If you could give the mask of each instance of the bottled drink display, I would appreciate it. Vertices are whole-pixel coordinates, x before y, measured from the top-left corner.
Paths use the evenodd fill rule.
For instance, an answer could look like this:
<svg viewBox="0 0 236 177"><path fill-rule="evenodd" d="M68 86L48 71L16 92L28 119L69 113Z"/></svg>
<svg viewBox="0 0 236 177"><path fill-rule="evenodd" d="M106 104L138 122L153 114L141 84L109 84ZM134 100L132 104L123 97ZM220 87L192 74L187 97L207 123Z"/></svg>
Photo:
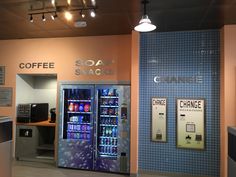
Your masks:
<svg viewBox="0 0 236 177"><path fill-rule="evenodd" d="M118 133L118 116L119 118L118 112L119 104L119 96L116 89L110 89L99 89L98 92L99 105L97 106L99 107L98 114L98 119L99 131L98 144L99 154L100 156L111 157L117 157Z"/></svg>
<svg viewBox="0 0 236 177"><path fill-rule="evenodd" d="M91 133L90 129L91 123L91 113L92 115L91 108L91 95L90 90L82 89L66 89L65 92L65 98L66 96L65 103L65 109L67 110L64 110L65 114L64 118L66 123L64 129L64 138L67 139L73 139L90 140L91 138Z"/></svg>
<svg viewBox="0 0 236 177"><path fill-rule="evenodd" d="M60 112L58 122L58 166L68 168L72 168L89 170L115 172L122 173L129 173L130 167L129 163L130 161L130 132L130 85L87 84L66 83L60 85Z"/></svg>

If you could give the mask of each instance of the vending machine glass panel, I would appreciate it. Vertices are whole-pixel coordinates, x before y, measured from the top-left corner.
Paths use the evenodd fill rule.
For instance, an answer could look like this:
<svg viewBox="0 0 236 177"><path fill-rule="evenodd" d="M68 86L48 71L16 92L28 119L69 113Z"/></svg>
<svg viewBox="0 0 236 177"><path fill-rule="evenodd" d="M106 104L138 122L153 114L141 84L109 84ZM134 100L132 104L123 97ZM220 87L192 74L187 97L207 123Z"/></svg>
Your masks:
<svg viewBox="0 0 236 177"><path fill-rule="evenodd" d="M91 95L91 90L89 89L64 89L64 124L63 139L71 139L86 140L90 140L91 138L91 123L92 123L91 119L92 112L91 108L92 104Z"/></svg>
<svg viewBox="0 0 236 177"><path fill-rule="evenodd" d="M105 89L98 89L98 141L97 146L98 152L98 156L102 157L106 157L117 158L117 154L118 134L118 120L119 114L118 116L119 104L119 98L118 94L115 89L109 88Z"/></svg>

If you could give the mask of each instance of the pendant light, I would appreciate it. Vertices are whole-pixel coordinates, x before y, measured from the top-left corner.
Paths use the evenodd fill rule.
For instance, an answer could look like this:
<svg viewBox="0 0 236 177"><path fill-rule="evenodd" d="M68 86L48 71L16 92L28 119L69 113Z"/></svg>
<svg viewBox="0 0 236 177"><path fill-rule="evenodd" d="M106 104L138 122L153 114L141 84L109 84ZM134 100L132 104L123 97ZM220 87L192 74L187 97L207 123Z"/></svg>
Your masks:
<svg viewBox="0 0 236 177"><path fill-rule="evenodd" d="M156 29L156 26L152 24L150 19L149 19L147 14L146 11L146 5L148 2L147 0L143 0L142 3L144 6L144 13L140 21L139 20L139 24L134 28L135 31L142 32L148 32L152 31Z"/></svg>

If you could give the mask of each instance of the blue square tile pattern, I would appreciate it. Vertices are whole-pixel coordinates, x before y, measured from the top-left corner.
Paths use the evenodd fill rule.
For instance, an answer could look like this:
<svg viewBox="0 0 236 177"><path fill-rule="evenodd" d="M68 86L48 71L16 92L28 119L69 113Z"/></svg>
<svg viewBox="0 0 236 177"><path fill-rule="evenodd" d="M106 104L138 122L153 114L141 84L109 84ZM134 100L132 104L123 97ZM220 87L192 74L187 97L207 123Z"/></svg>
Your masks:
<svg viewBox="0 0 236 177"><path fill-rule="evenodd" d="M200 31L166 32L160 33L142 33L140 39L140 87L139 130L139 169L161 172L179 173L183 173L195 175L210 176L218 177L220 173L220 34L219 30L202 30ZM206 103L205 118L205 150L180 149L176 147L176 98L204 98ZM167 143L162 143L152 142L150 137L151 125L151 97L167 97ZM184 77L198 76L202 76L202 83L155 83L153 80L155 76L186 76Z"/></svg>

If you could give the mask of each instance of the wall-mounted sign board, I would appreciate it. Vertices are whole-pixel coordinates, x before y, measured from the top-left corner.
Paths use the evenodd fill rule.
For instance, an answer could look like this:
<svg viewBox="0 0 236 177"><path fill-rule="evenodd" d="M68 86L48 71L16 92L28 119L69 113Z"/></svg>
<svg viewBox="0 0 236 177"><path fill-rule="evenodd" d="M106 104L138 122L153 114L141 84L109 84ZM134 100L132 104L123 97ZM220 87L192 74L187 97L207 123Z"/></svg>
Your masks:
<svg viewBox="0 0 236 177"><path fill-rule="evenodd" d="M204 149L205 147L205 120L204 115L205 103L204 99L177 99L177 122L176 120L177 126L177 147L180 148L200 149Z"/></svg>
<svg viewBox="0 0 236 177"><path fill-rule="evenodd" d="M12 106L12 88L2 87L0 87L0 107L8 107Z"/></svg>
<svg viewBox="0 0 236 177"><path fill-rule="evenodd" d="M152 128L151 137L152 141L161 142L166 142L167 140L166 132L167 126L166 121L167 123L167 115L166 117L167 109L167 99L165 98L158 98L154 97L156 98L152 98Z"/></svg>
<svg viewBox="0 0 236 177"><path fill-rule="evenodd" d="M0 85L4 85L5 83L5 66L0 66Z"/></svg>

